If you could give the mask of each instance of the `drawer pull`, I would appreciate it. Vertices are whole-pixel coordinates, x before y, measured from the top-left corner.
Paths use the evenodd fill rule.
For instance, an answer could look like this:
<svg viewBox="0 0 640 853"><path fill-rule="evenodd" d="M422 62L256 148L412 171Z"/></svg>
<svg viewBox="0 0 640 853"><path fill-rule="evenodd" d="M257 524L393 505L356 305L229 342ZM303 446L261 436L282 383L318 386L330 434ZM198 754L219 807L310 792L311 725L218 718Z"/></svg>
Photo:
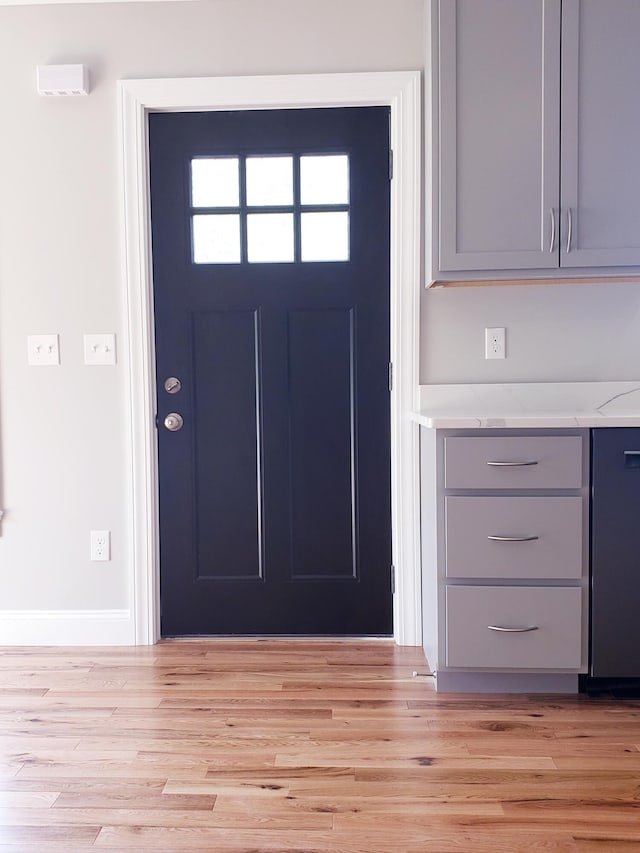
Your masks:
<svg viewBox="0 0 640 853"><path fill-rule="evenodd" d="M492 631L508 633L522 633L534 631L540 628L537 626L516 627L498 626L490 625L486 627Z"/></svg>
<svg viewBox="0 0 640 853"><path fill-rule="evenodd" d="M536 535L518 537L512 537L504 536L488 535L487 538L492 541L511 542L522 542L538 540L540 536Z"/></svg>
<svg viewBox="0 0 640 853"><path fill-rule="evenodd" d="M534 466L538 464L538 460L530 460L526 461L487 461L487 466L500 467L517 467Z"/></svg>

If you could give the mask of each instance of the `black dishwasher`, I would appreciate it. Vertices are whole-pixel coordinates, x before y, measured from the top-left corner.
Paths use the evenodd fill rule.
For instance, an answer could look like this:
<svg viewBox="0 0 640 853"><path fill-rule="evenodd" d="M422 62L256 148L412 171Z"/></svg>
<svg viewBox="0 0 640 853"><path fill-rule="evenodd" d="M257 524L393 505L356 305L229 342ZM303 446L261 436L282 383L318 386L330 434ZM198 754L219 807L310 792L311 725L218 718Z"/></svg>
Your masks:
<svg viewBox="0 0 640 853"><path fill-rule="evenodd" d="M591 639L590 676L594 679L625 680L633 679L640 685L640 428L599 428L592 430L591 480L592 486L591 527Z"/></svg>

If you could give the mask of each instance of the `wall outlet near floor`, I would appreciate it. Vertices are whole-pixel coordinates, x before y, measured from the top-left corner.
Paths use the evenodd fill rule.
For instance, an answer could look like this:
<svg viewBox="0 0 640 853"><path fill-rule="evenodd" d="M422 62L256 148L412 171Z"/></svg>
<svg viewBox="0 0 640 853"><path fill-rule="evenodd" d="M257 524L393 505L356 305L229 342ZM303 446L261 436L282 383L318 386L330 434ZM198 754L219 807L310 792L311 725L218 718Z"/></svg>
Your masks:
<svg viewBox="0 0 640 853"><path fill-rule="evenodd" d="M485 359L505 359L506 355L506 329L503 327L495 327L493 328L485 328Z"/></svg>
<svg viewBox="0 0 640 853"><path fill-rule="evenodd" d="M92 530L90 537L91 547L90 551L91 555L91 561L110 561L110 531L106 530Z"/></svg>

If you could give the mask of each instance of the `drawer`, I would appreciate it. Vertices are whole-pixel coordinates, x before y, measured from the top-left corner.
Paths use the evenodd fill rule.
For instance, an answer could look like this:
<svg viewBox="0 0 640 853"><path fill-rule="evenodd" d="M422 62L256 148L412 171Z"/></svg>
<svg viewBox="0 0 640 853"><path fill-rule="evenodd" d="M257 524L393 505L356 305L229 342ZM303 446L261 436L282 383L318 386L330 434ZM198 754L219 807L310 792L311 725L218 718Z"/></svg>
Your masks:
<svg viewBox="0 0 640 853"><path fill-rule="evenodd" d="M581 604L582 592L580 588L489 587L449 586L446 591L446 666L461 667L532 669L578 669L581 664ZM530 628L536 629L522 632L492 630L490 626L509 629Z"/></svg>
<svg viewBox="0 0 640 853"><path fill-rule="evenodd" d="M583 572L583 503L581 497L548 497L446 496L445 502L446 550L446 576L464 578L573 579L581 577Z"/></svg>
<svg viewBox="0 0 640 853"><path fill-rule="evenodd" d="M582 436L477 436L473 437L446 437L444 444L444 472L445 488L472 489L531 489L580 488L582 484Z"/></svg>

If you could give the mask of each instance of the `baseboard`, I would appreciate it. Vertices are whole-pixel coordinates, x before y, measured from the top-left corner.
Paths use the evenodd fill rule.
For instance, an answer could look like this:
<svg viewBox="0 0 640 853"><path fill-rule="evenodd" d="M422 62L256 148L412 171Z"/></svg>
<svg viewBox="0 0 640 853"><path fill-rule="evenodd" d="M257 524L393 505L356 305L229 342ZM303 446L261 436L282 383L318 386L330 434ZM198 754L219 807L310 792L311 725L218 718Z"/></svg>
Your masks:
<svg viewBox="0 0 640 853"><path fill-rule="evenodd" d="M135 634L132 616L130 610L39 610L25 611L0 610L0 645L9 646L118 646L135 644Z"/></svg>
<svg viewBox="0 0 640 853"><path fill-rule="evenodd" d="M444 693L537 693L560 694L577 694L579 690L579 675L572 673L513 673L454 671L438 671L436 678L436 691Z"/></svg>

